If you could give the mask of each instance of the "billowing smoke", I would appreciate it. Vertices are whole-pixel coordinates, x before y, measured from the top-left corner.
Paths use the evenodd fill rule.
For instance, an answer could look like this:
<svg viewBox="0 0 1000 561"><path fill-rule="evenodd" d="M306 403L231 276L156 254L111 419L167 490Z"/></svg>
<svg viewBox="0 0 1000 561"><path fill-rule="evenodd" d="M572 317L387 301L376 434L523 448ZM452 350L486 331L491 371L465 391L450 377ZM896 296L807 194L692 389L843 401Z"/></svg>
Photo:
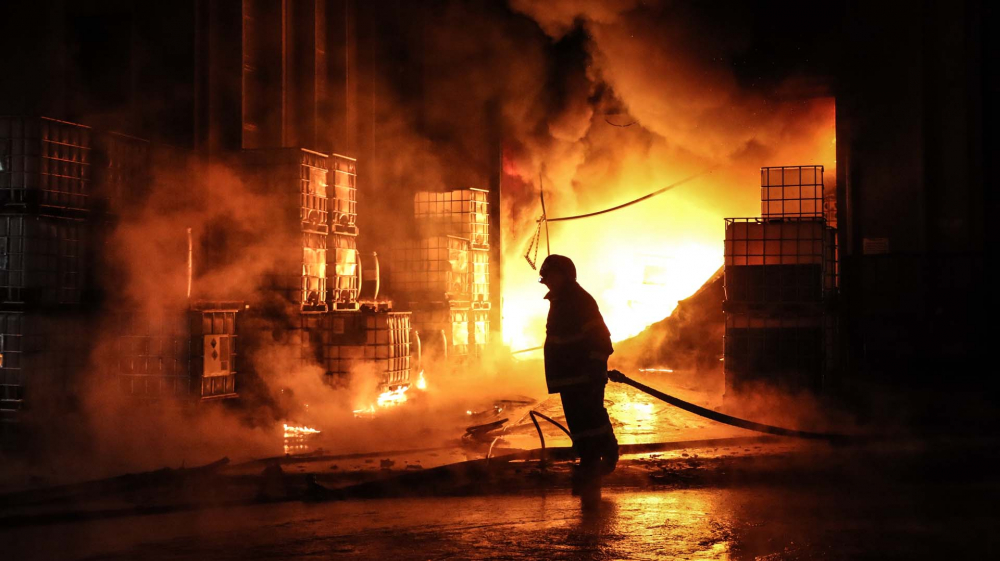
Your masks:
<svg viewBox="0 0 1000 561"><path fill-rule="evenodd" d="M404 166L381 174L374 184L439 189L486 185L491 154L484 136L502 135L504 158L504 339L515 349L541 344L545 308L535 274L523 258L541 217L539 190L544 188L549 218L599 210L628 201L692 175L699 177L661 196L617 212L586 220L548 224L541 232L541 251L567 254L577 262L581 282L597 299L617 341L669 315L678 301L692 294L722 265L723 217L759 215L759 166L824 164L830 187L834 177L834 103L800 76L767 77L760 85L733 71L749 40L738 10L713 10L676 2L511 0L509 9L455 1L413 15L425 27L417 39L400 32L396 48L421 60L421 95L414 96L408 86L386 85L385 113L415 115L401 138L418 139L428 151L414 160L385 157Z"/></svg>
<svg viewBox="0 0 1000 561"><path fill-rule="evenodd" d="M504 338L513 350L540 345L544 332L544 290L523 256L538 227L540 190L544 188L548 217L567 216L620 204L695 174L699 177L649 201L601 217L543 225L538 246L575 259L582 283L597 299L617 341L669 315L678 301L691 295L722 265L723 217L759 214L758 167L767 165L824 164L829 186L834 175L834 108L832 99L801 91L793 75L770 90L752 87L732 71L733 56L747 45L732 18L717 22L685 3L630 0L586 1L511 0L510 4L456 1L431 4L405 3L372 14L386 64L361 70L379 94L369 117L378 124L370 162L362 162L360 218L361 242L377 249L407 231L413 192L487 186L498 153L493 139L502 139L504 198L504 240ZM119 295L122 306L139 308L152 320L182 314L187 304L187 229L191 227L196 257L193 272L196 298L252 298L262 271L283 260L289 244L271 223L272 199L247 187L229 165L216 164L190 164L183 175L159 175L145 209L119 224L109 240L113 260L123 265ZM123 427L129 416L114 413L136 407L101 390L85 395L81 409L97 437L95 451L145 467L212 459L213 452L240 448L248 455L266 455L277 442L274 424L282 414L301 415L331 429L349 421L351 409L370 401L370 385L349 379L339 391L320 383L321 368L304 366L280 332L254 358L262 385L247 392L247 410L259 404L263 413L213 408L192 413L183 406L166 403L150 409L145 421ZM428 395L449 406L501 379L508 390L515 367L498 359L487 374L429 388ZM429 434L436 418L424 417L402 431L396 421L373 422L372 433L346 432L336 444L349 448L366 440ZM94 350L95 380L107 381L112 340L104 337ZM215 253L211 264L199 260L218 245L240 247L240 256ZM410 65L420 70L401 79L398 67Z"/></svg>

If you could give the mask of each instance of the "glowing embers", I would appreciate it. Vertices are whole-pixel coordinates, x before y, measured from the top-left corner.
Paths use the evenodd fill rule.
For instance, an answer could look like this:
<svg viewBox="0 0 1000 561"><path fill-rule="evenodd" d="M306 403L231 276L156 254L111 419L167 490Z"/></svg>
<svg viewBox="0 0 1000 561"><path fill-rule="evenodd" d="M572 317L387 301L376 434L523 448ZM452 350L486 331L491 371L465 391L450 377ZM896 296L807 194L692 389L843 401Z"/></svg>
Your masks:
<svg viewBox="0 0 1000 561"><path fill-rule="evenodd" d="M377 398L377 403L378 407L388 407L397 405L407 401L406 393L410 387L408 386L382 392Z"/></svg>
<svg viewBox="0 0 1000 561"><path fill-rule="evenodd" d="M403 386L397 388L385 391L378 395L375 402L364 408L352 410L355 417L371 417L375 415L378 410L399 405L406 402L408 399L406 394L410 386Z"/></svg>
<svg viewBox="0 0 1000 561"><path fill-rule="evenodd" d="M411 388L415 388L421 391L425 391L427 387L427 382L422 371L413 386L408 385L396 387L382 392L376 398L375 402L370 404L366 407L353 410L354 417L372 417L379 411L398 406L409 401L408 393Z"/></svg>

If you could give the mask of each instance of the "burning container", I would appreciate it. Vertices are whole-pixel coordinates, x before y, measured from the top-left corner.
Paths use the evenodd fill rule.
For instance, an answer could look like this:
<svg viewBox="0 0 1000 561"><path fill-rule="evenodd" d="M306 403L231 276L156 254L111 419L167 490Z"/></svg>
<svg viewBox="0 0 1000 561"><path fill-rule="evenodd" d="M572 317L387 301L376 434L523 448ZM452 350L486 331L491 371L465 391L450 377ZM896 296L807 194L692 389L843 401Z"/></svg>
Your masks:
<svg viewBox="0 0 1000 561"><path fill-rule="evenodd" d="M465 308L456 308L446 303L437 303L426 305L419 305L412 311L412 319L414 328L419 335L424 356L437 355L441 358L460 361L466 359L470 354L470 327L474 328L472 310Z"/></svg>
<svg viewBox="0 0 1000 561"><path fill-rule="evenodd" d="M269 273L262 276L262 289L281 295L287 301L298 306L304 311L327 311L327 235L306 232L302 232L300 247L292 247L275 262Z"/></svg>
<svg viewBox="0 0 1000 561"><path fill-rule="evenodd" d="M61 212L77 213L89 209L91 170L91 130L85 126L43 117L0 116L0 203L6 212L33 212L44 209L48 212Z"/></svg>
<svg viewBox="0 0 1000 561"><path fill-rule="evenodd" d="M232 398L237 396L236 378L237 334L236 317L242 306L238 303L220 303L201 303L198 308L170 317L153 319L137 312L119 313L115 321L116 332L117 376L120 390L127 395L144 398L176 397L202 399Z"/></svg>
<svg viewBox="0 0 1000 561"><path fill-rule="evenodd" d="M477 357L481 357L485 354L485 350L489 343L490 337L490 313L488 309L475 309L470 312L469 335L469 345L470 355Z"/></svg>
<svg viewBox="0 0 1000 561"><path fill-rule="evenodd" d="M328 237L330 247L327 251L327 258L330 264L326 269L328 285L329 305L329 310L358 310L361 284L361 270L360 257L357 247L357 238L350 235L332 233Z"/></svg>
<svg viewBox="0 0 1000 561"><path fill-rule="evenodd" d="M488 309L491 307L490 294L490 271L489 250L473 249L469 251L469 272L471 284L471 298L472 306L477 309Z"/></svg>
<svg viewBox="0 0 1000 561"><path fill-rule="evenodd" d="M0 297L3 305L50 307L80 304L85 280L85 257L84 252L86 227L84 222L77 219L29 215L0 215Z"/></svg>
<svg viewBox="0 0 1000 561"><path fill-rule="evenodd" d="M385 267L388 272L388 279L397 298L412 302L431 303L464 302L466 308L471 298L472 288L469 271L469 241L455 236L434 236L415 241L405 242L389 250Z"/></svg>
<svg viewBox="0 0 1000 561"><path fill-rule="evenodd" d="M338 154L332 154L330 158L331 171L333 172L333 188L328 191L330 210L330 224L332 233L357 236L358 232L356 223L357 217L357 208L356 159Z"/></svg>
<svg viewBox="0 0 1000 561"><path fill-rule="evenodd" d="M244 180L255 190L268 195L268 201L275 201L276 225L299 223L302 231L320 234L329 234L329 212L328 183L329 163L327 155L302 148L246 149L241 154Z"/></svg>
<svg viewBox="0 0 1000 561"><path fill-rule="evenodd" d="M415 217L419 226L429 235L444 235L460 237L469 240L471 249L489 249L489 224L488 191L480 189L463 189L446 192L419 192L415 194L414 203Z"/></svg>
<svg viewBox="0 0 1000 561"><path fill-rule="evenodd" d="M281 295L304 311L327 311L329 298L327 285L330 220L328 189L329 160L326 154L299 148L245 150L238 155L239 165L244 180L252 190L266 194L270 200L277 201L274 227L279 229L278 236L284 234L291 240L296 240L296 248L290 247L269 274L264 275L263 288Z"/></svg>
<svg viewBox="0 0 1000 561"><path fill-rule="evenodd" d="M408 386L410 382L411 350L410 333L410 313L363 310L357 313L333 312L322 316L322 333L319 338L321 359L330 383L336 385L353 373L374 372L378 382L379 391L388 391Z"/></svg>
<svg viewBox="0 0 1000 561"><path fill-rule="evenodd" d="M371 302L375 302L379 296L381 285L381 279L380 264L378 254L374 252L366 252L359 255L359 265L361 268L361 290L359 293L359 298Z"/></svg>

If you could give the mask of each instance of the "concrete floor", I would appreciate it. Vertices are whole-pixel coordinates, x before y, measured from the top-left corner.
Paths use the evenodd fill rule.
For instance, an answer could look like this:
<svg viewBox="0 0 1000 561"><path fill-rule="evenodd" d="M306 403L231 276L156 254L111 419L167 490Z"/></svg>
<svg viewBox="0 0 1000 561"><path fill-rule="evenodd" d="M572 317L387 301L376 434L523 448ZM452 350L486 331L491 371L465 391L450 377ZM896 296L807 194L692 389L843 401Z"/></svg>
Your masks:
<svg viewBox="0 0 1000 561"><path fill-rule="evenodd" d="M362 500L303 502L294 497L254 505L260 465L233 466L218 474L219 481L246 482L225 493L211 480L206 483L220 498L244 500L241 506L211 507L212 501L168 513L141 515L129 508L165 500L165 493L134 490L73 508L127 508L112 517L18 523L0 529L4 560L233 559L722 559L974 559L999 557L1000 480L995 474L1000 448L996 439L889 440L839 447L774 438L766 442L628 456L606 483L604 498L598 509L585 510L568 491L568 463L556 463L542 475L534 462L508 464L483 481L413 490L424 495ZM754 433L715 424L634 394L630 388L609 386L608 405L622 444L748 436ZM422 473L420 469L481 456L482 452L459 448L432 453L395 455L395 470L382 470L380 458L348 461L283 464L284 473L301 479L311 472L321 483ZM687 399L711 405L717 393L676 383L669 391ZM537 447L537 436L530 426L509 435L512 447ZM40 511L0 505L5 521ZM557 428L545 427L550 446L567 445ZM548 400L534 408L558 418L557 401Z"/></svg>
<svg viewBox="0 0 1000 561"><path fill-rule="evenodd" d="M599 510L582 511L578 500L565 491L495 496L392 499L311 504L296 502L21 529L14 533L0 532L10 559L122 560L285 559L836 559L996 558L1000 545L996 536L997 514L977 507L979 500L969 488L953 494L937 489L916 495L908 493L857 494L847 489L786 488L773 486L643 490L607 489Z"/></svg>

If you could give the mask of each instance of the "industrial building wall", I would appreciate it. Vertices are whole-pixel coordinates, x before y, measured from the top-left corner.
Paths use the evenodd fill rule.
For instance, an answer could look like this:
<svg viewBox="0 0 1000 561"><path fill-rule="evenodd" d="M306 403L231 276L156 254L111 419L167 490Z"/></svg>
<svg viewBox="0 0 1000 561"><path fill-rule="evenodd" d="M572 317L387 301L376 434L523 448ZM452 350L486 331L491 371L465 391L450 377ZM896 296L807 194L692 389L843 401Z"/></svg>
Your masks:
<svg viewBox="0 0 1000 561"><path fill-rule="evenodd" d="M147 3L106 0L75 2L68 0L40 0L36 2L13 2L4 4L4 16L0 20L0 46L5 54L0 95L0 114L44 115L110 129L170 144L190 145L193 130L195 12L192 2Z"/></svg>
<svg viewBox="0 0 1000 561"><path fill-rule="evenodd" d="M984 347L986 316L985 252L987 219L983 126L984 103L995 103L985 97L983 3L974 2L926 2L906 11L883 3L848 2L837 94L838 220L841 232L843 325L849 378L903 388L959 378L977 382L984 378L973 367Z"/></svg>

